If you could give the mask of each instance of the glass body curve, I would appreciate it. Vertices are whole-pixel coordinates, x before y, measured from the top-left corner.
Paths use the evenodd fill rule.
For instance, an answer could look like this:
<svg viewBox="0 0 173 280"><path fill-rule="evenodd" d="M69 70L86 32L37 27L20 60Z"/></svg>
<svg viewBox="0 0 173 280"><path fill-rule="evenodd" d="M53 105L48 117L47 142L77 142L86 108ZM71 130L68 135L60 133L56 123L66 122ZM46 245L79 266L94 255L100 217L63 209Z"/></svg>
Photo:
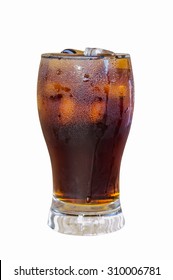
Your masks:
<svg viewBox="0 0 173 280"><path fill-rule="evenodd" d="M131 124L134 104L134 94L133 77L130 57L126 55L118 57L114 56L90 57L76 56L57 56L43 55L41 59L38 78L38 107L40 122L51 160L53 179L53 199L52 208L56 215L73 215L78 216L82 213L83 217L89 215L97 216L97 209L103 213L105 209L109 208L113 205L120 207L119 198L119 177L121 160ZM65 232L64 230L59 230L58 224L58 231Z"/></svg>

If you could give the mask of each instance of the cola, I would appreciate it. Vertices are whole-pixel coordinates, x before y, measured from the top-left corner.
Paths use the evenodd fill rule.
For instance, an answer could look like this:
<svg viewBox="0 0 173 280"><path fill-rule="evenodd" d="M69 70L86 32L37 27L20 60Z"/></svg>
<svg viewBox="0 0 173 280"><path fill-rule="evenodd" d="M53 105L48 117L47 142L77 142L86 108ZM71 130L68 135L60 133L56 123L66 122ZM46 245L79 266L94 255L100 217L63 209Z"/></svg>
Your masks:
<svg viewBox="0 0 173 280"><path fill-rule="evenodd" d="M41 61L38 80L38 105L40 122L51 159L53 178L53 192L55 197L60 200L65 202L79 204L100 204L109 203L119 198L119 178L121 159L130 128L132 119L134 98L133 97L133 78L129 55L115 55L85 56L82 54L62 53L60 54L43 54Z"/></svg>

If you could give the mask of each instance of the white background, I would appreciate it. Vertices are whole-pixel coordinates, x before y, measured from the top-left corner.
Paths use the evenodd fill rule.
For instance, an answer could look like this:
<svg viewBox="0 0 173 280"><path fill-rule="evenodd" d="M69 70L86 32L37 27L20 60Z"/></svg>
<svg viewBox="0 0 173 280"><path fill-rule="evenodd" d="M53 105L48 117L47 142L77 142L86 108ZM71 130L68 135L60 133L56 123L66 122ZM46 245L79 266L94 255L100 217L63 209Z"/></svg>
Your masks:
<svg viewBox="0 0 173 280"><path fill-rule="evenodd" d="M143 260L172 260L173 244L172 240L173 232L172 216L173 212L173 151L172 147L173 139L172 126L173 114L173 45L172 34L173 22L171 1L166 0L162 1L113 0L101 1L93 0L37 1L8 0L1 1L0 18L1 22L0 85L0 120L1 124L0 149L1 170L0 197L0 258L11 260L24 259L37 260L72 260L76 259L93 261L134 259ZM121 201L126 224L122 230L111 234L93 237L82 237L59 234L48 228L47 223L48 211L51 203L52 185L51 167L47 150L42 134L37 113L36 94L37 76L41 53L48 52L59 52L65 48L72 48L83 49L87 47L98 47L107 49L117 52L128 52L131 56L135 81L135 109L133 123L124 154L121 169Z"/></svg>

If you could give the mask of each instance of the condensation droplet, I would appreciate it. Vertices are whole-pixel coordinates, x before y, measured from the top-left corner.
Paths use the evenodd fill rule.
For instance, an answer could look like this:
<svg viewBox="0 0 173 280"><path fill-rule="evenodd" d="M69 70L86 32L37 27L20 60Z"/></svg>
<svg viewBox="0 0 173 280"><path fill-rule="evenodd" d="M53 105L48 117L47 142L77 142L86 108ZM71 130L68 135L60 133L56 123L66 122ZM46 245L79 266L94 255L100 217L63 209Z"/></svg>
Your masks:
<svg viewBox="0 0 173 280"><path fill-rule="evenodd" d="M62 71L59 69L57 69L56 73L57 75L61 75Z"/></svg>
<svg viewBox="0 0 173 280"><path fill-rule="evenodd" d="M86 202L89 203L91 202L91 198L89 196L86 198Z"/></svg>
<svg viewBox="0 0 173 280"><path fill-rule="evenodd" d="M83 82L84 80L84 82L88 82L89 80L89 74L84 74Z"/></svg>

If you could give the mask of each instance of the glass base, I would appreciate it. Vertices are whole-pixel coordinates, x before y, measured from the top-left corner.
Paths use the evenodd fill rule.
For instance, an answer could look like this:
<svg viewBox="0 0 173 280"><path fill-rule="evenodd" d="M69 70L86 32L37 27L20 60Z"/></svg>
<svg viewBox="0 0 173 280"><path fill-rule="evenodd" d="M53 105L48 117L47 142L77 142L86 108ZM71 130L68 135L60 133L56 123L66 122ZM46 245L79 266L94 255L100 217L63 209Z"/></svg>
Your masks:
<svg viewBox="0 0 173 280"><path fill-rule="evenodd" d="M53 197L51 208L49 213L48 224L51 228L58 232L66 234L79 235L97 235L109 233L116 231L120 229L124 226L125 220L124 222L124 217L122 212L119 199L114 202L108 204L96 205L80 205L63 202L58 200L57 198Z"/></svg>

